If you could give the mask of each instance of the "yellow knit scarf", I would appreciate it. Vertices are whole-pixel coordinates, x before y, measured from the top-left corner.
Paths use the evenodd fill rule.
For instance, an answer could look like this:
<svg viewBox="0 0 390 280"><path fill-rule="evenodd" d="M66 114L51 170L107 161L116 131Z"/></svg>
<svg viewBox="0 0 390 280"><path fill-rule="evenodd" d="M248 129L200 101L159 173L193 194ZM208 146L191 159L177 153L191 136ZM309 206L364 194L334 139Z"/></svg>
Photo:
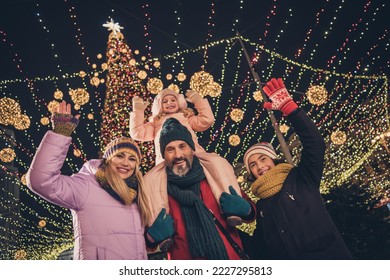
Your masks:
<svg viewBox="0 0 390 280"><path fill-rule="evenodd" d="M272 168L267 172L261 176L252 183L251 188L253 194L261 199L264 199L272 196L276 194L280 191L285 180L288 174L293 167L292 165L285 163L281 163Z"/></svg>

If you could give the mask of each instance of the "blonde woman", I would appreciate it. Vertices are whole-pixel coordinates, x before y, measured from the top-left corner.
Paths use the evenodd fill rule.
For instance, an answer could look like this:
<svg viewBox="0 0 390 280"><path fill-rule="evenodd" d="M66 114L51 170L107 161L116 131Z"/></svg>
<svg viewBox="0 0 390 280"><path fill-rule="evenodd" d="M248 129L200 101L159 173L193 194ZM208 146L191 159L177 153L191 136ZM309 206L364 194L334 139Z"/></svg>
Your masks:
<svg viewBox="0 0 390 280"><path fill-rule="evenodd" d="M74 240L74 259L83 259L87 260L108 259L114 260L147 259L147 255L144 236L144 229L151 216L148 199L143 190L143 179L139 168L141 157L140 151L137 145L132 139L124 137L112 140L107 146L102 159L96 159L86 162L78 173L71 176L62 175L60 171L66 157L71 140L70 135L77 126L79 116L73 117L71 113L70 105L63 101L52 116L53 130L46 133L35 155L27 176L28 185L31 190L50 202L63 207L70 209L73 218Z"/></svg>

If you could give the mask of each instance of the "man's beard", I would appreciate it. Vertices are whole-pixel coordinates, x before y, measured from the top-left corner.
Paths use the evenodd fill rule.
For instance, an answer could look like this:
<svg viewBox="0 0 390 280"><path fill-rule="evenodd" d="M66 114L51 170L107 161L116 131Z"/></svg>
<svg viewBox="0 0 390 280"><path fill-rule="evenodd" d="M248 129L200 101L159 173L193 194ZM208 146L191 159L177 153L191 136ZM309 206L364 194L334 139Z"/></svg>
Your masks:
<svg viewBox="0 0 390 280"><path fill-rule="evenodd" d="M167 167L176 175L180 177L182 177L186 175L190 170L192 166L192 160L186 157L186 158L183 157L178 159L173 159L172 161L167 164ZM178 166L174 164L180 161L181 161L184 160L185 162L185 166Z"/></svg>

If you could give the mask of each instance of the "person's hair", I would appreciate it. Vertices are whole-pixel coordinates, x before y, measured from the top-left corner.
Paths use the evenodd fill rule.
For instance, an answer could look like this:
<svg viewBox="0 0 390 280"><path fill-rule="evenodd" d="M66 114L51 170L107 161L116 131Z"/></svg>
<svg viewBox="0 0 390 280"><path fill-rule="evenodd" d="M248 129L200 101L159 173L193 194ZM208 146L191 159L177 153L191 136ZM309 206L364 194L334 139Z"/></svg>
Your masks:
<svg viewBox="0 0 390 280"><path fill-rule="evenodd" d="M249 172L249 174L246 179L247 181L251 183L255 181L256 181L256 177L251 173L253 172ZM275 166L282 163L285 163L285 160L283 159L276 158L278 159L272 159L275 165Z"/></svg>
<svg viewBox="0 0 390 280"><path fill-rule="evenodd" d="M104 162L102 167L105 174L106 179L108 183L111 187L120 197L124 201L125 205L130 205L134 198L132 192L128 187L125 181L113 172L112 168L108 168L109 163ZM146 225L150 219L151 215L151 212L149 208L148 198L145 194L144 190L144 186L145 186L142 173L139 169L139 164L137 161L135 168L135 175L137 179L138 183L138 200L137 202L140 210L141 220L144 226Z"/></svg>

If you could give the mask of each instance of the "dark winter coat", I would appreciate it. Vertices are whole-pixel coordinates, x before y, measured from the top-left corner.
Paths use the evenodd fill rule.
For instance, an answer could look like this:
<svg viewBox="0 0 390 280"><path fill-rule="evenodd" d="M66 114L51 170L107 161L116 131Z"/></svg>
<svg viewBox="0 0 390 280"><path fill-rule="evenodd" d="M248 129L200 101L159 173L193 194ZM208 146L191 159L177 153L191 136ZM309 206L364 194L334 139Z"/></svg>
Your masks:
<svg viewBox="0 0 390 280"><path fill-rule="evenodd" d="M352 259L351 254L326 209L319 190L324 165L325 143L320 133L315 125L302 109L298 109L287 117L301 141L303 148L299 164L290 171L280 192L269 198L259 200L256 205L258 214L257 221L257 228L254 233L251 245L253 259Z"/></svg>

